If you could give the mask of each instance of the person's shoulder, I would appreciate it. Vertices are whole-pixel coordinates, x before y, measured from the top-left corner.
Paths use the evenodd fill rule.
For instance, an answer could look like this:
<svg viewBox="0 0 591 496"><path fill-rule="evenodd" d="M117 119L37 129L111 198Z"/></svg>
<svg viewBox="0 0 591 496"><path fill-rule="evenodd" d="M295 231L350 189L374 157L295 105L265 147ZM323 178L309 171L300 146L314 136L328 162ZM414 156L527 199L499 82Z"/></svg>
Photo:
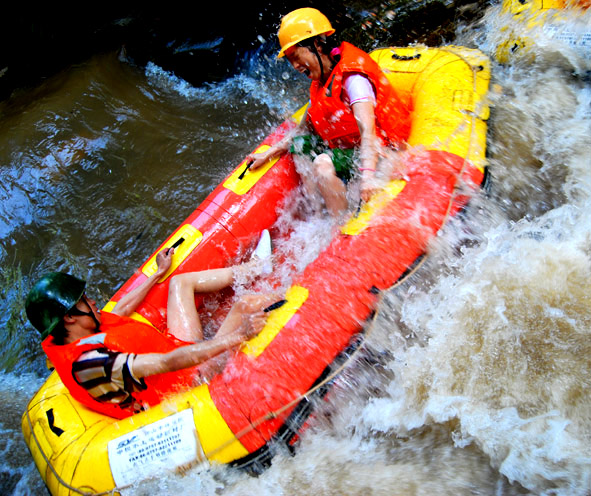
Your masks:
<svg viewBox="0 0 591 496"><path fill-rule="evenodd" d="M366 52L347 42L343 42L341 46L342 57L339 64L343 72L365 72L365 69L369 66L374 66L375 62L371 58Z"/></svg>

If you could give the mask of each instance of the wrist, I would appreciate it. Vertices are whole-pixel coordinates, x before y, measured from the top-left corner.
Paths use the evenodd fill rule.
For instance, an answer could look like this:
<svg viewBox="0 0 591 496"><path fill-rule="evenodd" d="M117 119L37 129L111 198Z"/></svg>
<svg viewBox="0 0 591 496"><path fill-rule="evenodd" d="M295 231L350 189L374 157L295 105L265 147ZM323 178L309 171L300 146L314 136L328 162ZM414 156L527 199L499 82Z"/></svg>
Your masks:
<svg viewBox="0 0 591 496"><path fill-rule="evenodd" d="M283 153L288 150L289 150L291 144L291 140L282 140L273 147L274 153L275 155L279 155Z"/></svg>

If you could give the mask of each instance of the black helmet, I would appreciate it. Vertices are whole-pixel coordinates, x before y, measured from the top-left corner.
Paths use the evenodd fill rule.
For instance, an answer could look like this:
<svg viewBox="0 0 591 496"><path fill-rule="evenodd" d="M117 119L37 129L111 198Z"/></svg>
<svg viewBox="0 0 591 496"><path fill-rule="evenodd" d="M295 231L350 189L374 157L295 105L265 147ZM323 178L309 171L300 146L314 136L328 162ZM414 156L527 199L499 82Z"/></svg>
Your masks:
<svg viewBox="0 0 591 496"><path fill-rule="evenodd" d="M86 282L68 274L60 272L53 272L45 275L35 284L28 294L25 305L27 316L31 323L41 334L44 340L68 312L73 308L83 295L86 286Z"/></svg>

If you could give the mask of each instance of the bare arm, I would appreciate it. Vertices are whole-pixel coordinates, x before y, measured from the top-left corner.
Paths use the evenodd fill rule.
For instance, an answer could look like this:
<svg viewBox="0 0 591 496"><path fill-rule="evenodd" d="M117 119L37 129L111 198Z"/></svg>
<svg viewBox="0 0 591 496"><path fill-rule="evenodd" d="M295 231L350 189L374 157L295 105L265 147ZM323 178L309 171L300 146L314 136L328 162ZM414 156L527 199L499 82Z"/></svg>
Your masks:
<svg viewBox="0 0 591 496"><path fill-rule="evenodd" d="M375 171L377 167L378 159L378 150L379 146L378 139L376 135L374 106L371 101L361 101L353 104L352 109L359 128L361 140L360 148L361 166L362 171L361 194L363 201L368 201L375 191L374 180Z"/></svg>
<svg viewBox="0 0 591 496"><path fill-rule="evenodd" d="M139 378L162 373L171 372L191 367L203 362L239 345L247 339L257 334L263 327L267 316L262 311L245 317L236 332L220 335L216 335L213 339L181 347L164 354L152 353L137 355L133 363L133 374Z"/></svg>
<svg viewBox="0 0 591 496"><path fill-rule="evenodd" d="M157 254L156 260L157 264L157 271L139 286L123 296L113 309L112 313L122 316L127 316L131 315L146 296L151 289L163 275L167 272L171 265L174 248L163 250Z"/></svg>
<svg viewBox="0 0 591 496"><path fill-rule="evenodd" d="M299 134L308 127L305 116L298 125L295 130L291 132L278 142L273 145L267 150L261 153L253 153L247 156L247 162L253 161L250 167L253 171L262 166L271 160L281 155L289 150L292 142L292 138L294 134Z"/></svg>
<svg viewBox="0 0 591 496"><path fill-rule="evenodd" d="M289 138L284 138L280 141L272 146L267 150L263 152L259 153L254 153L247 156L247 162L252 162L250 169L255 170L260 167L261 167L271 160L281 155L290 149L291 141L291 137Z"/></svg>

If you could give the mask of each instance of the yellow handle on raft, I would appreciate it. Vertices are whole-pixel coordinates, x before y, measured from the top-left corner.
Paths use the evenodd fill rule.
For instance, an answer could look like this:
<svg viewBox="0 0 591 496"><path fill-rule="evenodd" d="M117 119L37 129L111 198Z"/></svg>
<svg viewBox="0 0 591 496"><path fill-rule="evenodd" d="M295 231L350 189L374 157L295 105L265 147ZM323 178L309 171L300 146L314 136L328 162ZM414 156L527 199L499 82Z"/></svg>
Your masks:
<svg viewBox="0 0 591 496"><path fill-rule="evenodd" d="M357 235L364 231L369 225L373 217L379 213L391 200L397 197L406 185L406 181L402 180L393 180L388 183L384 189L374 194L370 200L362 206L359 212L350 218L346 224L341 229L342 233L348 235Z"/></svg>
<svg viewBox="0 0 591 496"><path fill-rule="evenodd" d="M178 229L166 242L163 249L174 247L175 251L172 258L172 262L171 266L164 276L159 280L160 283L167 279L170 275L185 259L201 241L203 234L190 224L185 224ZM158 267L156 261L157 252L147 262L141 270L148 278L156 272Z"/></svg>
<svg viewBox="0 0 591 496"><path fill-rule="evenodd" d="M279 159L278 157L271 160L261 167L255 170L250 170L250 164L246 160L241 163L227 180L222 184L225 188L239 195L243 195L249 191ZM308 105L306 104L300 108L290 117L297 125L305 118ZM262 153L271 147L267 145L262 145L253 152L256 153Z"/></svg>
<svg viewBox="0 0 591 496"><path fill-rule="evenodd" d="M286 301L284 305L270 313L265 325L261 332L256 336L244 344L241 351L248 355L258 357L273 340L279 332L289 321L307 299L309 295L308 289L300 286L293 286L287 290L285 297Z"/></svg>
<svg viewBox="0 0 591 496"><path fill-rule="evenodd" d="M250 164L247 164L246 160L241 163L232 174L224 183L223 186L228 189L239 195L243 195L249 191L259 180L279 159L278 157L269 161L264 165L255 170L250 170ZM256 149L254 153L262 153L271 147L267 145L263 145Z"/></svg>

